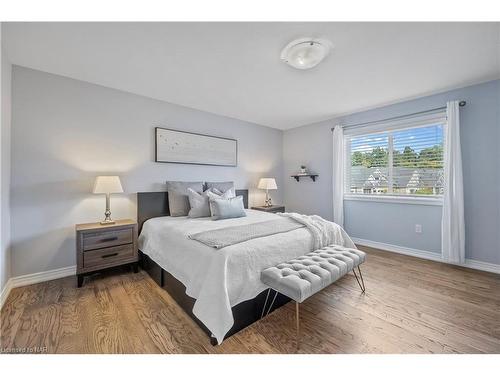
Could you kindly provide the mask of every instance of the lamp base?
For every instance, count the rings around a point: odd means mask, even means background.
[[[101,221],[100,224],[103,225],[115,224],[115,221],[111,219],[111,214],[109,202],[109,194],[107,194],[106,197],[106,204],[105,217],[104,221]]]
[[[267,194],[266,193],[266,197],[264,206],[266,207],[270,207],[272,206],[272,202],[271,197]]]

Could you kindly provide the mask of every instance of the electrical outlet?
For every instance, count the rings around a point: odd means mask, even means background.
[[[420,234],[421,232],[422,234],[422,225],[420,224],[416,224],[415,227],[415,232]]]

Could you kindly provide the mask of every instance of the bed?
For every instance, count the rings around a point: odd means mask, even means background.
[[[304,227],[287,232],[253,239],[219,249],[215,249],[188,238],[188,235],[204,231],[280,219],[276,214],[253,210],[248,210],[248,190],[237,190],[235,194],[243,196],[247,217],[215,221],[208,218],[169,217],[167,192],[138,193],[138,206],[139,246],[141,258],[141,265],[158,284],[167,291],[210,337],[213,345],[218,343],[261,318],[271,305],[271,301],[267,301],[268,289],[260,280],[261,270],[287,260],[310,252],[314,246],[312,237],[308,229]],[[291,299],[278,293],[269,312],[287,303]]]

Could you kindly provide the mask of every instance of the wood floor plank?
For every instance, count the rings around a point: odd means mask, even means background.
[[[476,331],[484,332],[497,338],[499,326],[496,322],[498,318],[498,310],[485,307],[481,305],[477,305],[473,304],[467,300],[454,298],[433,292],[432,289],[419,289],[418,293],[409,293],[409,285],[395,283],[387,278],[374,277],[368,275],[364,278],[371,284],[380,286],[375,295],[390,306],[397,308],[401,308],[405,313],[410,315],[415,314],[417,318],[422,318],[423,313],[445,321],[454,321],[459,322],[461,327],[468,327]],[[396,304],[389,304],[396,299]],[[369,291],[368,295],[374,295]]]
[[[353,291],[343,288],[339,288],[334,291],[336,297],[342,302],[363,312],[388,322],[399,328],[401,332],[405,332],[409,335],[418,335],[423,336],[443,348],[438,352],[467,352],[471,353],[481,351],[473,346],[465,344],[474,342],[465,335],[460,334],[453,330],[454,326],[443,320],[430,315],[425,315],[420,304],[411,305],[409,300],[405,302],[406,307],[385,302],[397,297],[400,302],[405,301],[404,297],[393,295],[385,299],[373,296],[368,293],[362,303],[353,302],[349,297]],[[487,347],[486,342],[482,341],[482,347]],[[329,290],[323,295],[327,298]],[[425,316],[425,320],[421,318]]]
[[[203,344],[199,343],[200,339],[204,338],[209,341],[199,327],[194,327],[194,323],[170,297],[167,293],[156,285],[144,272],[138,276],[133,276],[124,282],[125,289],[130,296],[138,311],[145,330],[160,348],[161,351],[165,353],[175,352],[180,353],[207,353],[209,352]],[[134,278],[137,281],[143,282],[134,282]]]
[[[85,310],[85,305],[93,302],[95,300],[89,298],[90,292],[87,288],[82,288],[78,289],[74,287],[75,281],[71,276],[61,280],[63,284],[63,292],[59,301],[61,305],[61,327],[60,338],[57,351],[63,353],[78,353],[85,352],[84,345],[86,335],[84,334],[93,322],[88,319],[80,319],[79,312],[90,310]]]
[[[4,349],[13,347],[17,332],[21,324],[21,317],[26,307],[30,305],[30,303],[36,294],[36,287],[21,287],[12,290],[8,298],[8,303],[5,303],[1,311],[0,328],[0,348]]]
[[[46,347],[48,353],[401,353],[500,353],[500,275],[489,273],[362,247],[369,254],[362,270],[367,290],[363,295],[353,276],[348,275],[300,305],[300,335],[298,348],[295,326],[295,303],[289,303],[216,346],[212,346],[206,334],[177,304],[166,291],[162,289],[143,271],[136,274],[123,270],[110,271],[87,278],[82,288],[77,288],[74,276],[15,289],[11,293],[0,313],[0,346],[4,351],[19,348]]]

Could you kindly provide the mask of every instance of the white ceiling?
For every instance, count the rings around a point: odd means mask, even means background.
[[[6,50],[11,63],[106,86],[222,115],[281,129],[286,129],[334,117],[341,114],[500,77],[499,56],[499,23],[272,23],[11,23],[3,25]],[[330,56],[317,67],[307,71],[296,70],[279,61],[280,51],[290,40],[303,36],[326,37],[336,46]]]

